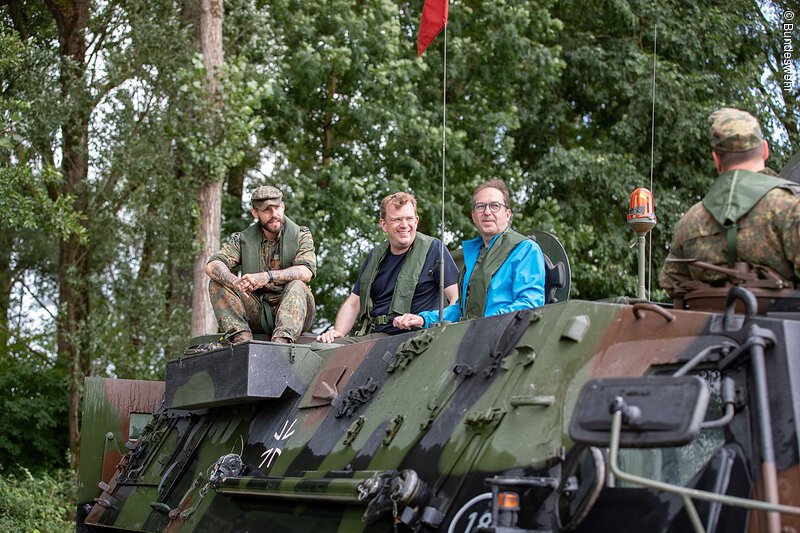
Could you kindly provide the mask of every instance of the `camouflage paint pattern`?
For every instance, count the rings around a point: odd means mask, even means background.
[[[800,198],[787,190],[776,188],[767,193],[738,223],[736,246],[739,260],[752,264],[770,267],[786,279],[797,281],[800,277]],[[727,266],[727,242],[726,229],[715,220],[702,203],[698,201],[678,222],[668,258],[693,258],[720,266]],[[711,283],[720,282],[725,278],[723,274],[666,260],[659,276],[659,285],[671,293],[682,283],[698,280]]]
[[[255,333],[265,333],[260,321],[262,306],[260,299],[254,294],[245,296],[239,291],[221,284],[213,280],[209,280],[209,294],[218,324],[219,331],[229,337],[237,332],[249,330]],[[275,301],[270,305],[275,321],[275,326],[271,337],[283,337],[297,340],[303,331],[308,331],[315,318],[314,298],[308,286],[303,281],[293,280],[282,287],[282,292],[279,298],[274,298],[271,292],[268,301]]]
[[[143,414],[155,412],[164,399],[165,382],[105,379],[96,377],[87,377],[84,383],[84,396],[82,416],[83,424],[81,434],[80,463],[77,498],[79,502],[89,502],[96,496],[98,483],[110,481],[122,457],[128,450],[124,447],[130,436],[131,414]]]
[[[302,265],[308,267],[315,276],[316,272],[316,257],[313,239],[309,228],[300,225],[298,238],[299,242],[298,250],[292,264],[296,266]],[[216,260],[222,261],[231,271],[235,271],[241,267],[241,249],[240,234],[237,232],[232,234],[228,241],[222,245],[221,249],[210,257],[208,262]],[[273,241],[263,240],[261,253],[262,271],[281,269],[280,260],[280,239]],[[284,287],[279,285],[270,284],[270,303],[274,305],[279,299]]]
[[[437,531],[472,531],[486,523],[487,480],[498,475],[543,481],[540,487],[519,488],[521,504],[519,528],[559,532],[560,493],[553,488],[566,480],[574,446],[567,432],[580,387],[590,378],[608,376],[634,376],[674,370],[706,348],[726,343],[739,347],[748,341],[748,328],[723,328],[721,314],[663,309],[648,303],[629,305],[569,301],[522,312],[467,321],[428,330],[343,345],[284,346],[255,342],[235,347],[241,360],[262,358],[261,379],[273,367],[279,375],[295,360],[305,365],[292,386],[263,400],[245,392],[237,402],[224,392],[210,392],[197,409],[167,407],[158,412],[89,515],[85,523],[135,531],[393,531],[392,507],[381,508],[358,500],[359,482],[376,475],[413,470],[432,496],[422,504],[444,515]],[[781,504],[800,505],[798,426],[800,419],[800,365],[792,348],[800,339],[800,322],[753,316],[747,320],[774,335],[766,356]],[[721,354],[706,363],[734,380],[741,393],[734,419],[724,431],[724,445],[695,469],[703,474],[690,482],[706,490],[720,475],[729,478],[722,490],[737,496],[753,496],[760,476],[756,411],[753,395],[747,393],[751,377],[746,356],[719,366]],[[606,487],[576,531],[687,531],[691,528],[678,498],[642,488]],[[197,387],[197,374],[232,371],[220,368],[213,351],[191,360],[172,361],[176,382],[172,397],[194,396],[182,387]],[[767,531],[757,515],[735,508],[697,505],[702,516],[715,513],[716,531]],[[219,457],[232,453],[240,455],[245,471],[219,478],[215,488],[207,484]],[[259,379],[251,367],[240,366],[244,381],[251,384]],[[731,470],[719,471],[717,453],[727,452]],[[797,517],[783,516],[783,526],[800,528]],[[376,513],[371,526],[361,519],[371,508]],[[221,387],[223,381],[210,378],[206,387]],[[316,353],[318,360],[298,354]]]
[[[732,108],[722,108],[713,112],[707,119],[709,126],[709,140],[712,148],[727,152],[744,152],[762,145],[763,137],[758,120],[748,112]]]

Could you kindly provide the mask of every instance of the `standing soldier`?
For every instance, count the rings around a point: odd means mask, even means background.
[[[253,339],[253,332],[269,334],[273,342],[294,343],[302,332],[309,329],[314,318],[315,302],[308,285],[316,272],[316,258],[313,240],[309,228],[298,225],[283,214],[285,208],[280,190],[272,186],[260,186],[251,194],[251,213],[256,222],[240,233],[234,233],[220,251],[210,257],[205,270],[210,279],[209,294],[220,330],[233,344]],[[241,277],[234,276],[232,270],[241,268]]]
[[[690,264],[694,260],[732,269],[738,262],[769,269],[786,280],[796,283],[800,277],[800,185],[780,178],[764,164],[770,153],[757,119],[747,112],[731,108],[722,108],[708,117],[710,143],[718,177],[702,201],[694,204],[678,222],[669,255],[659,275],[659,284],[675,298],[703,283],[723,286],[727,278],[726,274]]]

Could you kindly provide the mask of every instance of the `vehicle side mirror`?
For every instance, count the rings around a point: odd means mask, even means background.
[[[622,411],[622,422],[619,445],[624,448],[641,448],[685,445],[695,439],[700,430],[707,408],[710,395],[706,382],[696,376],[648,377],[595,379],[586,383],[580,393],[571,421],[570,434],[574,441],[592,445],[609,446],[613,414],[618,411]]]

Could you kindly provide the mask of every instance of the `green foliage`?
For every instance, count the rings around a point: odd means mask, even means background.
[[[421,59],[415,59],[414,42],[421,1],[403,5],[399,12],[395,3],[379,2],[353,5],[343,1],[326,2],[324,10],[317,5],[288,0],[270,3],[271,28],[275,35],[276,87],[280,87],[265,109],[265,135],[277,161],[270,180],[288,189],[287,212],[296,220],[311,227],[318,246],[319,272],[313,284],[322,315],[331,320],[339,303],[352,285],[365,252],[382,237],[378,226],[378,204],[383,196],[397,190],[412,190],[419,200],[420,231],[438,234],[441,190],[441,41]],[[560,24],[549,17],[544,6],[486,3],[451,10],[450,24],[452,61],[448,64],[447,231],[457,239],[473,234],[467,206],[472,188],[481,181],[500,175],[513,181],[521,176],[520,168],[509,158],[513,144],[507,134],[518,125],[514,96],[520,76],[531,86],[542,87],[553,81],[560,64],[548,44],[542,44],[539,34],[550,37]],[[538,66],[527,73],[523,66],[532,62]]]
[[[72,208],[72,198],[66,195],[52,201],[47,193],[48,187],[57,186],[63,177],[52,167],[46,167],[39,173],[35,173],[27,166],[0,166],[0,212],[4,213],[8,231],[39,228],[43,218],[53,220],[49,230],[60,237],[74,234],[85,238],[85,232],[78,223],[78,216]],[[0,157],[2,157],[2,148],[0,148]]]
[[[197,56],[192,29],[171,1],[92,3],[88,34],[97,37],[93,58],[75,86],[61,84],[55,23],[47,9],[29,2],[0,7],[0,113],[0,207],[5,223],[0,250],[0,338],[9,341],[2,351],[10,418],[0,423],[0,452],[5,463],[48,467],[59,463],[61,430],[51,425],[62,414],[66,361],[52,364],[57,320],[64,318],[65,302],[60,300],[58,273],[87,298],[89,315],[75,335],[85,337],[92,373],[143,378],[162,376],[164,355],[177,352],[188,331],[196,192],[206,179],[226,180],[223,233],[242,229],[249,222],[241,193],[267,181],[285,189],[288,216],[312,229],[319,256],[319,273],[313,284],[322,323],[330,321],[355,280],[364,253],[383,237],[378,226],[378,203],[394,190],[413,190],[419,201],[420,231],[438,235],[441,206],[442,79],[444,34],[417,60],[414,42],[423,0],[373,1],[226,0],[224,33],[225,63],[216,100],[206,99],[207,74]],[[705,119],[712,109],[728,104],[755,110],[773,140],[776,170],[796,147],[798,116],[795,95],[775,92],[775,71],[763,82],[765,62],[774,60],[776,2],[646,2],[642,0],[523,0],[451,3],[447,37],[447,131],[445,229],[450,248],[475,234],[469,215],[470,192],[480,181],[501,176],[512,186],[515,228],[552,230],[564,243],[572,260],[574,296],[600,298],[635,292],[633,233],[624,226],[628,195],[636,186],[650,186],[651,151],[658,226],[653,232],[653,269],[658,271],[680,214],[701,197],[714,175],[705,138]],[[89,172],[86,181],[69,191],[61,166],[64,119],[89,118]],[[35,401],[49,430],[27,450],[15,425],[24,415],[24,401]],[[57,241],[73,237],[86,250],[87,271],[58,264]],[[657,44],[655,139],[651,139],[653,48]],[[37,317],[35,328],[21,320],[29,312]]]
[[[519,191],[532,198],[548,198],[550,209],[541,209],[543,202],[525,205],[520,211],[525,220],[522,230],[544,229],[559,236],[572,258],[571,264],[576,296],[588,299],[603,298],[615,293],[635,293],[636,259],[629,249],[632,232],[626,231],[623,224],[628,202],[626,191],[635,189],[639,176],[631,159],[619,154],[609,154],[578,148],[568,150],[556,147],[537,168],[536,177],[529,188]],[[593,223],[585,218],[588,213],[598,214]],[[590,189],[594,194],[577,194]],[[581,250],[582,255],[576,257],[575,250]]]
[[[0,136],[0,210],[3,214],[7,232],[38,227],[41,220],[47,218],[53,221],[49,228],[56,235],[65,237],[73,233],[84,235],[78,223],[77,213],[71,207],[72,197],[64,196],[54,200],[49,195],[49,191],[61,183],[62,177],[52,165],[42,165],[35,160],[36,154],[31,145],[30,132],[42,124],[35,118],[36,110],[28,94],[21,90],[19,94],[13,88],[28,81],[27,74],[44,57],[21,41],[19,34],[3,26],[0,30],[0,74],[3,90],[0,94],[0,102],[4,120]]]
[[[218,74],[220,86],[215,99],[209,102],[207,91],[207,73],[200,55],[194,55],[191,67],[181,69],[176,73],[178,82],[177,104],[172,110],[172,132],[183,155],[188,175],[214,181],[223,181],[231,168],[237,166],[245,156],[245,151],[253,134],[261,129],[261,121],[254,111],[270,93],[270,86],[259,84],[248,76],[248,65],[243,61],[227,60]]]
[[[30,339],[31,344],[22,344],[19,339],[8,346],[6,353],[0,354],[0,388],[4,393],[0,398],[0,410],[4,413],[0,420],[0,472],[15,468],[19,464],[38,470],[63,468],[67,442],[66,407],[67,375],[63,368],[56,367],[44,353],[33,347],[40,341],[48,342],[46,335]]]
[[[68,519],[68,513],[73,509],[69,501],[74,498],[74,476],[66,470],[55,470],[51,472],[42,472],[34,477],[25,467],[0,475],[0,530],[10,532],[41,533],[61,533],[75,529],[73,524]]]

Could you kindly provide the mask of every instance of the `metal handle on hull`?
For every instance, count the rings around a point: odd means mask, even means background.
[[[675,320],[675,315],[674,315],[659,305],[647,302],[641,302],[633,305],[633,312],[637,320],[642,318],[644,311],[651,311],[662,316],[670,323]]]
[[[757,313],[757,300],[752,292],[742,287],[736,286],[729,290],[726,300],[725,311],[723,322],[723,328],[727,330],[729,326],[733,323],[733,317],[735,310],[735,303],[737,299],[742,301],[745,307],[745,315],[747,319]]]

